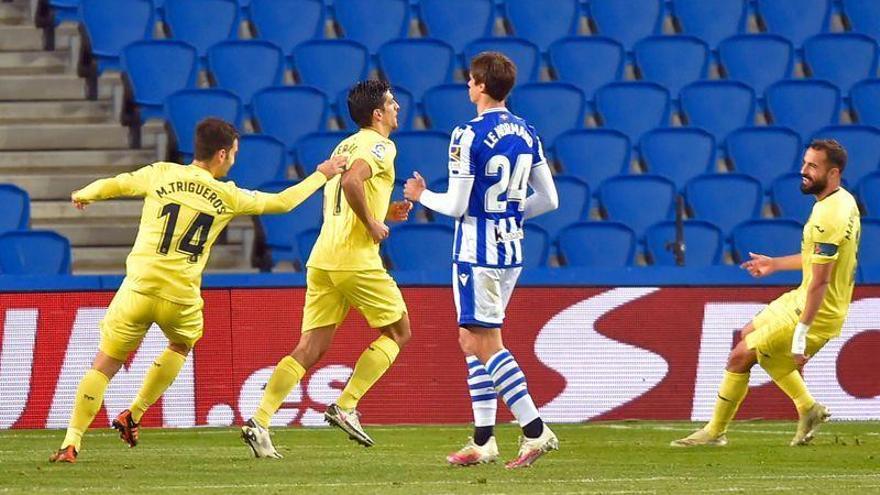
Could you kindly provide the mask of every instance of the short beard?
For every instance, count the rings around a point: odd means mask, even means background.
[[[827,184],[827,180],[817,181],[812,181],[812,185],[808,186],[802,183],[801,182],[800,188],[801,192],[805,195],[816,195],[822,192],[826,188]]]

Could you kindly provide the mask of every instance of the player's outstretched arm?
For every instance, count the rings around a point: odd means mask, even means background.
[[[265,198],[265,204],[261,213],[268,214],[275,214],[288,212],[295,208],[322,187],[331,178],[344,172],[348,160],[342,156],[335,156],[318,165],[315,172],[298,184],[276,194],[262,193]]]
[[[99,179],[80,189],[71,192],[71,200],[74,207],[81,210],[93,202],[120,197],[143,197],[150,183],[152,175],[156,172],[155,165],[148,165],[133,172],[120,174],[114,177]]]
[[[753,277],[760,278],[771,274],[778,271],[790,271],[802,269],[802,262],[801,255],[797,254],[781,257],[770,257],[763,255],[749,252],[750,259],[740,265],[740,267],[747,270]]]
[[[530,219],[558,208],[559,202],[558,193],[552,178],[552,174],[548,166],[545,162],[533,168],[529,176],[529,184],[534,192],[526,198],[524,206],[523,219]]]
[[[343,175],[341,185],[347,201],[352,210],[361,222],[365,225],[373,240],[377,244],[388,237],[389,233],[389,227],[382,222],[375,219],[367,207],[364,189],[364,183],[373,175],[369,165],[362,159],[356,159],[349,170]]]
[[[411,201],[417,201],[427,208],[439,213],[456,218],[460,217],[465,213],[473,186],[474,180],[473,176],[460,177],[450,175],[447,193],[438,193],[428,190],[424,179],[416,170],[413,177],[407,180],[404,187],[404,197]]]

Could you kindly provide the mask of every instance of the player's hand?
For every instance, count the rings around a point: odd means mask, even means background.
[[[346,170],[347,162],[347,158],[341,155],[337,155],[323,162],[317,166],[317,170],[326,176],[328,180],[342,173]]]
[[[89,203],[85,201],[78,200],[76,199],[76,195],[79,191],[80,190],[76,190],[71,193],[71,201],[74,207],[80,210],[84,210],[85,208]]]
[[[748,252],[751,259],[741,264],[740,267],[747,270],[754,277],[758,278],[766,276],[774,272],[775,268],[773,262],[773,258],[764,255]]]
[[[377,244],[381,242],[389,236],[389,227],[382,222],[372,221],[368,226],[368,230],[375,244]]]
[[[793,358],[796,365],[798,369],[801,374],[803,373],[803,368],[808,361],[809,361],[810,357],[802,354],[793,354]]]
[[[404,197],[411,201],[419,201],[422,194],[427,188],[424,178],[416,171],[413,177],[407,180],[404,186]]]
[[[410,201],[405,200],[401,201],[396,201],[391,203],[386,217],[386,221],[397,222],[403,222],[407,220],[409,214],[413,207],[413,205]]]

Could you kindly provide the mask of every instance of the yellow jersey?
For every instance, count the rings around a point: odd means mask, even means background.
[[[327,178],[317,172],[299,184],[279,194],[268,194],[239,188],[232,182],[222,182],[215,179],[209,171],[193,165],[187,166],[165,162],[157,162],[132,172],[93,182],[73,195],[74,200],[88,202],[123,196],[144,197],[144,202],[138,232],[134,245],[126,261],[126,280],[136,292],[159,297],[180,304],[194,304],[200,301],[201,276],[209,257],[211,248],[219,235],[232,218],[239,215],[258,215],[264,213],[289,211],[325,183]]]
[[[384,268],[379,252],[379,245],[374,242],[367,229],[348,204],[341,183],[342,174],[329,180],[324,190],[323,223],[319,235],[306,266],[331,271],[380,270]],[[339,143],[331,156],[343,155],[347,157],[349,165],[358,159],[363,159],[371,169],[373,175],[364,183],[365,197],[368,210],[377,221],[384,221],[388,211],[395,178],[394,163],[396,148],[393,142],[372,129],[362,129]]]
[[[856,276],[858,251],[860,238],[860,216],[856,201],[852,195],[843,188],[840,188],[815,204],[804,228],[801,249],[803,277],[801,285],[793,292],[799,308],[803,308],[806,302],[807,291],[812,278],[812,264],[835,262],[830,282],[821,305],[812,324],[810,332],[829,339],[838,336],[850,304]]]

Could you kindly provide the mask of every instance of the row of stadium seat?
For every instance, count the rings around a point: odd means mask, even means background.
[[[69,273],[71,267],[70,244],[66,238],[52,231],[30,230],[30,199],[27,192],[12,184],[0,184],[0,203],[4,207],[0,211],[0,274],[26,274],[43,273],[48,274]]]
[[[762,30],[785,37],[799,48],[809,36],[831,31],[832,0],[683,0],[671,0],[668,10],[663,0],[590,0],[582,3],[577,0],[504,0],[500,9],[496,9],[492,0],[418,0],[416,13],[426,35],[446,41],[460,54],[468,42],[493,34],[497,14],[503,19],[510,34],[529,39],[545,53],[554,41],[581,32],[581,16],[588,18],[591,31],[616,40],[630,51],[641,38],[663,33],[665,15],[671,14],[677,32],[696,37],[715,48],[722,39],[747,32],[749,14],[754,13]],[[181,39],[223,39],[236,37],[240,20],[246,19],[253,24],[255,35],[288,48],[307,39],[321,37],[328,14],[332,13],[343,36],[364,44],[374,54],[384,42],[408,35],[411,15],[407,0],[340,0],[327,12],[321,0],[123,0],[48,0],[55,11],[55,22],[81,20],[94,25],[110,22],[123,22],[130,28],[148,34],[157,17],[165,22],[173,33],[180,33]],[[880,6],[872,0],[839,0],[844,28],[880,38]],[[212,11],[212,23],[200,22],[205,11]]]

